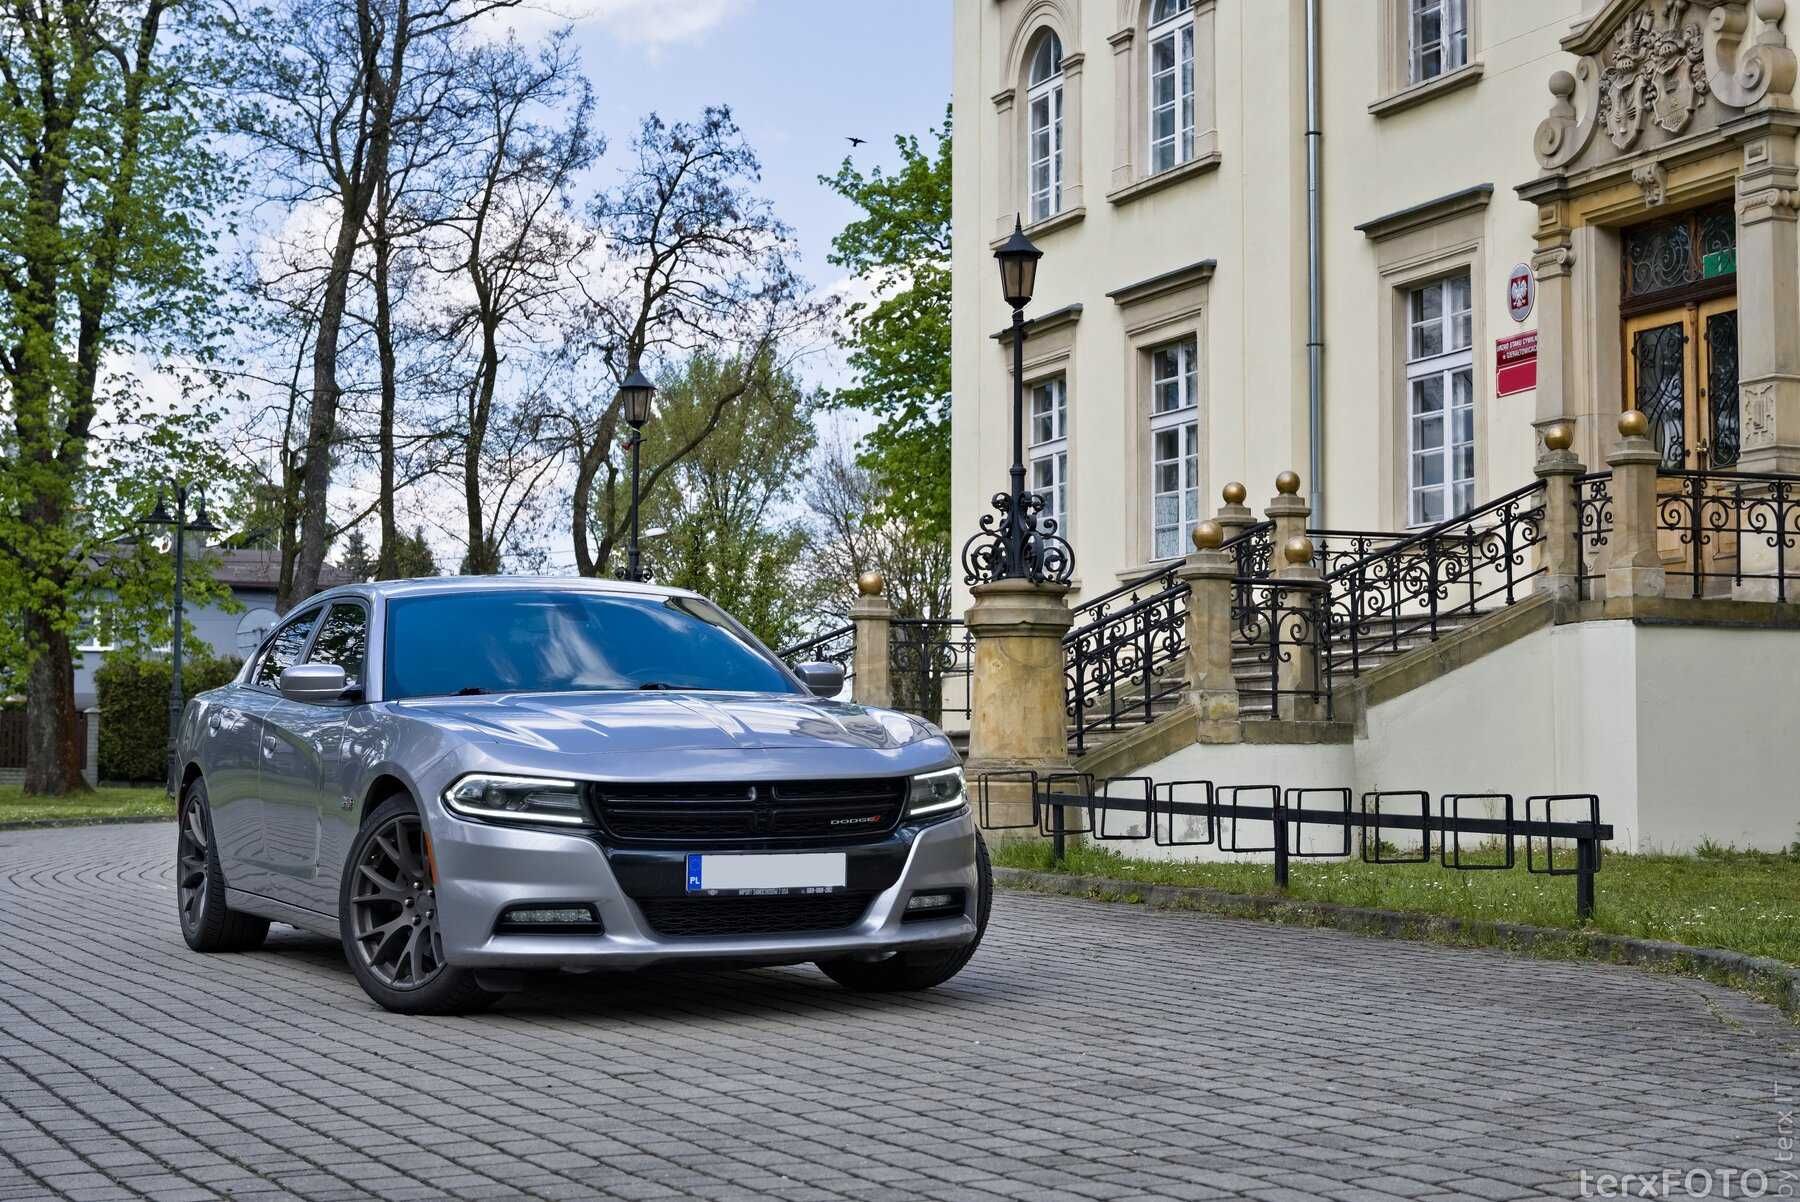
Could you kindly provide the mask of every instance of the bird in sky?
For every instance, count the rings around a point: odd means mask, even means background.
[[[866,140],[862,138],[853,136],[847,136],[847,140],[853,148],[862,145]]]

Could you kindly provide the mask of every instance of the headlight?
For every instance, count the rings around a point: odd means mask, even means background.
[[[463,817],[500,822],[531,824],[584,825],[588,820],[579,783],[567,780],[486,774],[473,774],[459,779],[446,790],[442,800],[451,812]]]
[[[910,782],[907,818],[917,818],[946,813],[965,805],[963,770],[959,766],[912,777]]]

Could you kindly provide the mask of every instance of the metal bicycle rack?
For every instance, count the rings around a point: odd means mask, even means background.
[[[1459,871],[1507,870],[1516,866],[1516,843],[1523,840],[1527,871],[1535,875],[1575,877],[1576,916],[1581,922],[1593,918],[1602,843],[1613,837],[1613,826],[1600,822],[1598,795],[1565,793],[1526,796],[1521,817],[1511,793],[1445,793],[1433,811],[1430,793],[1419,790],[1365,791],[1357,807],[1347,787],[1284,787],[1274,784],[1219,785],[1209,780],[1156,781],[1147,775],[1098,778],[1086,773],[1016,770],[985,773],[976,778],[976,799],[982,826],[991,830],[1032,830],[1053,841],[1053,859],[1061,864],[1069,836],[1085,836],[1106,843],[1151,840],[1157,847],[1214,847],[1233,854],[1272,854],[1276,886],[1286,889],[1292,858],[1346,859],[1357,854],[1367,864],[1401,865],[1430,863],[1434,833],[1440,866]],[[993,823],[992,787],[998,783],[1029,787],[1031,820],[1012,824]],[[1499,840],[1500,859],[1474,859],[1462,843],[1465,835]],[[1270,823],[1267,843],[1247,844],[1240,831],[1244,823]],[[1307,847],[1301,836],[1308,826],[1338,832],[1325,847]],[[1417,834],[1417,848],[1395,849],[1382,840],[1383,831]],[[1464,806],[1478,803],[1501,811],[1499,818],[1464,814]],[[1178,838],[1177,819],[1201,819]]]

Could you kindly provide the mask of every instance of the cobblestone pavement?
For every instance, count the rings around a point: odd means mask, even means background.
[[[1761,1168],[1781,1190],[1783,1112],[1791,1140],[1800,1035],[1771,1009],[1721,988],[1614,967],[1562,964],[1074,900],[1001,893],[987,944],[961,977],[933,994],[879,998],[845,994],[812,969],[572,978],[475,1018],[420,1020],[387,1015],[365,1000],[333,944],[280,927],[260,954],[203,958],[185,950],[173,913],[171,825],[0,833],[0,1199],[383,1198],[1028,1199],[1339,1199],[1579,1196],[1579,1172]]]

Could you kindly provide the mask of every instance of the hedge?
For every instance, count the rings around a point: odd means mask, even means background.
[[[110,653],[95,674],[101,722],[99,736],[99,776],[102,780],[161,782],[167,773],[170,664],[166,658]],[[233,657],[218,657],[203,649],[199,655],[184,656],[183,680],[186,697],[224,685],[234,676],[242,661]]]

